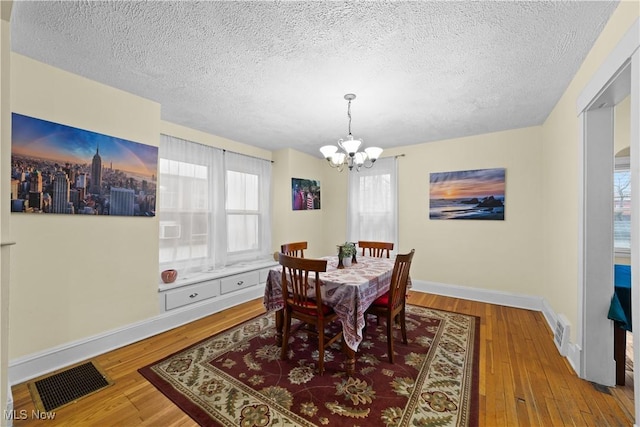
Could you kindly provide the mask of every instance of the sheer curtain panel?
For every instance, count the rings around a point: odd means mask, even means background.
[[[226,230],[224,206],[224,180],[224,162],[222,150],[170,136],[161,135],[159,150],[159,251],[160,270],[171,268],[178,270],[180,277],[190,273],[206,271],[226,265]]]
[[[393,242],[397,248],[398,221],[397,204],[397,161],[395,157],[378,159],[371,169],[362,168],[359,172],[350,171],[349,176],[347,226],[347,240],[355,242],[362,240]]]

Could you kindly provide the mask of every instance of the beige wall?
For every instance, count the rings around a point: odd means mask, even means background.
[[[14,213],[11,218],[12,234],[17,243],[12,252],[10,323],[10,357],[15,358],[87,337],[145,319],[157,313],[158,223],[156,218],[104,217],[24,214]],[[11,104],[13,112],[150,145],[158,146],[161,105],[48,66],[16,54],[11,55]]]
[[[196,142],[200,144],[207,145],[221,149],[230,151],[271,161],[272,155],[270,151],[258,148],[250,145],[237,142],[218,136],[209,134],[165,121],[160,121],[160,133],[180,138],[189,141]]]
[[[404,153],[405,157],[399,158],[399,252],[406,252],[413,248],[417,249],[412,266],[412,277],[426,281],[532,295],[539,295],[540,265],[540,211],[545,209],[540,190],[541,146],[539,127],[522,129],[404,147],[397,150],[397,154]],[[429,220],[429,173],[436,172],[482,169],[487,168],[506,168],[505,221]]]
[[[15,325],[11,330],[9,341],[11,359],[27,355],[86,338],[153,317],[158,314],[158,218],[96,217],[53,215],[44,216],[11,213],[13,238],[20,243],[13,248],[11,280],[10,324]],[[160,120],[160,105],[156,103],[60,70],[16,54],[11,54],[11,106],[13,112],[150,145],[157,146],[162,133],[256,157],[271,159],[271,152]]]
[[[542,127],[542,157],[543,161],[542,178],[542,186],[546,209],[542,209],[542,229],[543,279],[540,284],[540,290],[556,313],[564,313],[573,326],[571,342],[575,342],[578,319],[578,198],[579,132],[576,102],[579,95],[596,71],[640,14],[640,2],[623,1],[615,11],[576,75]]]
[[[621,156],[619,157],[629,156],[630,152],[630,127],[631,129],[630,120],[630,96],[627,96],[626,98],[614,107],[614,153],[616,157]]]
[[[274,152],[273,203],[273,237],[274,251],[279,250],[280,245],[286,242],[307,241],[309,246],[304,256],[311,257],[318,257],[333,252],[337,243],[344,242],[346,238],[346,172],[340,173],[328,166],[325,160],[320,158],[320,154],[316,157],[291,149],[287,149]],[[312,179],[320,181],[321,191],[321,209],[310,211],[293,211],[291,196],[291,178]]]
[[[384,156],[405,155],[399,158],[399,240],[398,251],[407,252],[413,248],[417,249],[412,267],[412,277],[420,280],[514,293],[540,296],[539,288],[541,259],[540,210],[544,209],[541,198],[541,154],[540,127],[529,128],[402,147],[385,151]],[[276,169],[275,186],[288,190],[283,194],[274,194],[274,210],[277,214],[274,224],[274,242],[309,240],[311,257],[334,252],[336,244],[346,240],[347,171],[340,173],[328,166],[325,161],[293,150],[283,150],[274,154]],[[429,220],[429,173],[484,168],[506,168],[506,221],[445,221]],[[292,212],[289,190],[291,177],[320,178],[322,189],[322,210],[315,212]]]

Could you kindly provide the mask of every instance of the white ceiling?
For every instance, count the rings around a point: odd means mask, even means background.
[[[567,87],[618,3],[614,1],[535,1],[513,2],[473,1],[377,1],[355,2],[321,1],[232,1],[152,1],[14,1],[11,23],[11,44],[14,52],[161,103],[164,120],[271,150],[290,147],[321,157],[317,149],[346,135],[348,126],[346,92],[358,95],[352,104],[352,134],[364,139],[365,145],[387,148],[542,124]]]

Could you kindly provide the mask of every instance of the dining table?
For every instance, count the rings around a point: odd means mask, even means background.
[[[338,268],[339,261],[337,256],[326,256],[321,258],[327,260],[327,271],[319,273],[322,301],[335,311],[342,326],[343,331],[344,349],[346,356],[346,371],[348,375],[353,375],[355,371],[355,359],[358,348],[363,339],[363,330],[365,323],[365,313],[368,307],[379,297],[389,291],[395,260],[394,258],[379,258],[364,256],[357,257],[356,262],[343,268]],[[282,267],[278,265],[269,270],[266,283],[263,303],[268,312],[275,311],[276,315],[276,338],[278,346],[282,345],[283,314],[284,302],[282,288]],[[315,280],[309,278],[311,283]]]

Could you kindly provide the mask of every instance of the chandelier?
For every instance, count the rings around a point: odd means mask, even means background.
[[[347,94],[343,96],[348,102],[347,115],[349,119],[348,131],[348,135],[346,139],[339,139],[336,145],[327,145],[320,148],[321,152],[331,167],[336,168],[341,172],[345,166],[350,170],[356,169],[358,172],[361,167],[371,168],[384,149],[377,147],[372,147],[366,148],[362,151],[358,151],[362,143],[362,139],[354,139],[351,133],[351,101],[356,98],[356,94]]]

